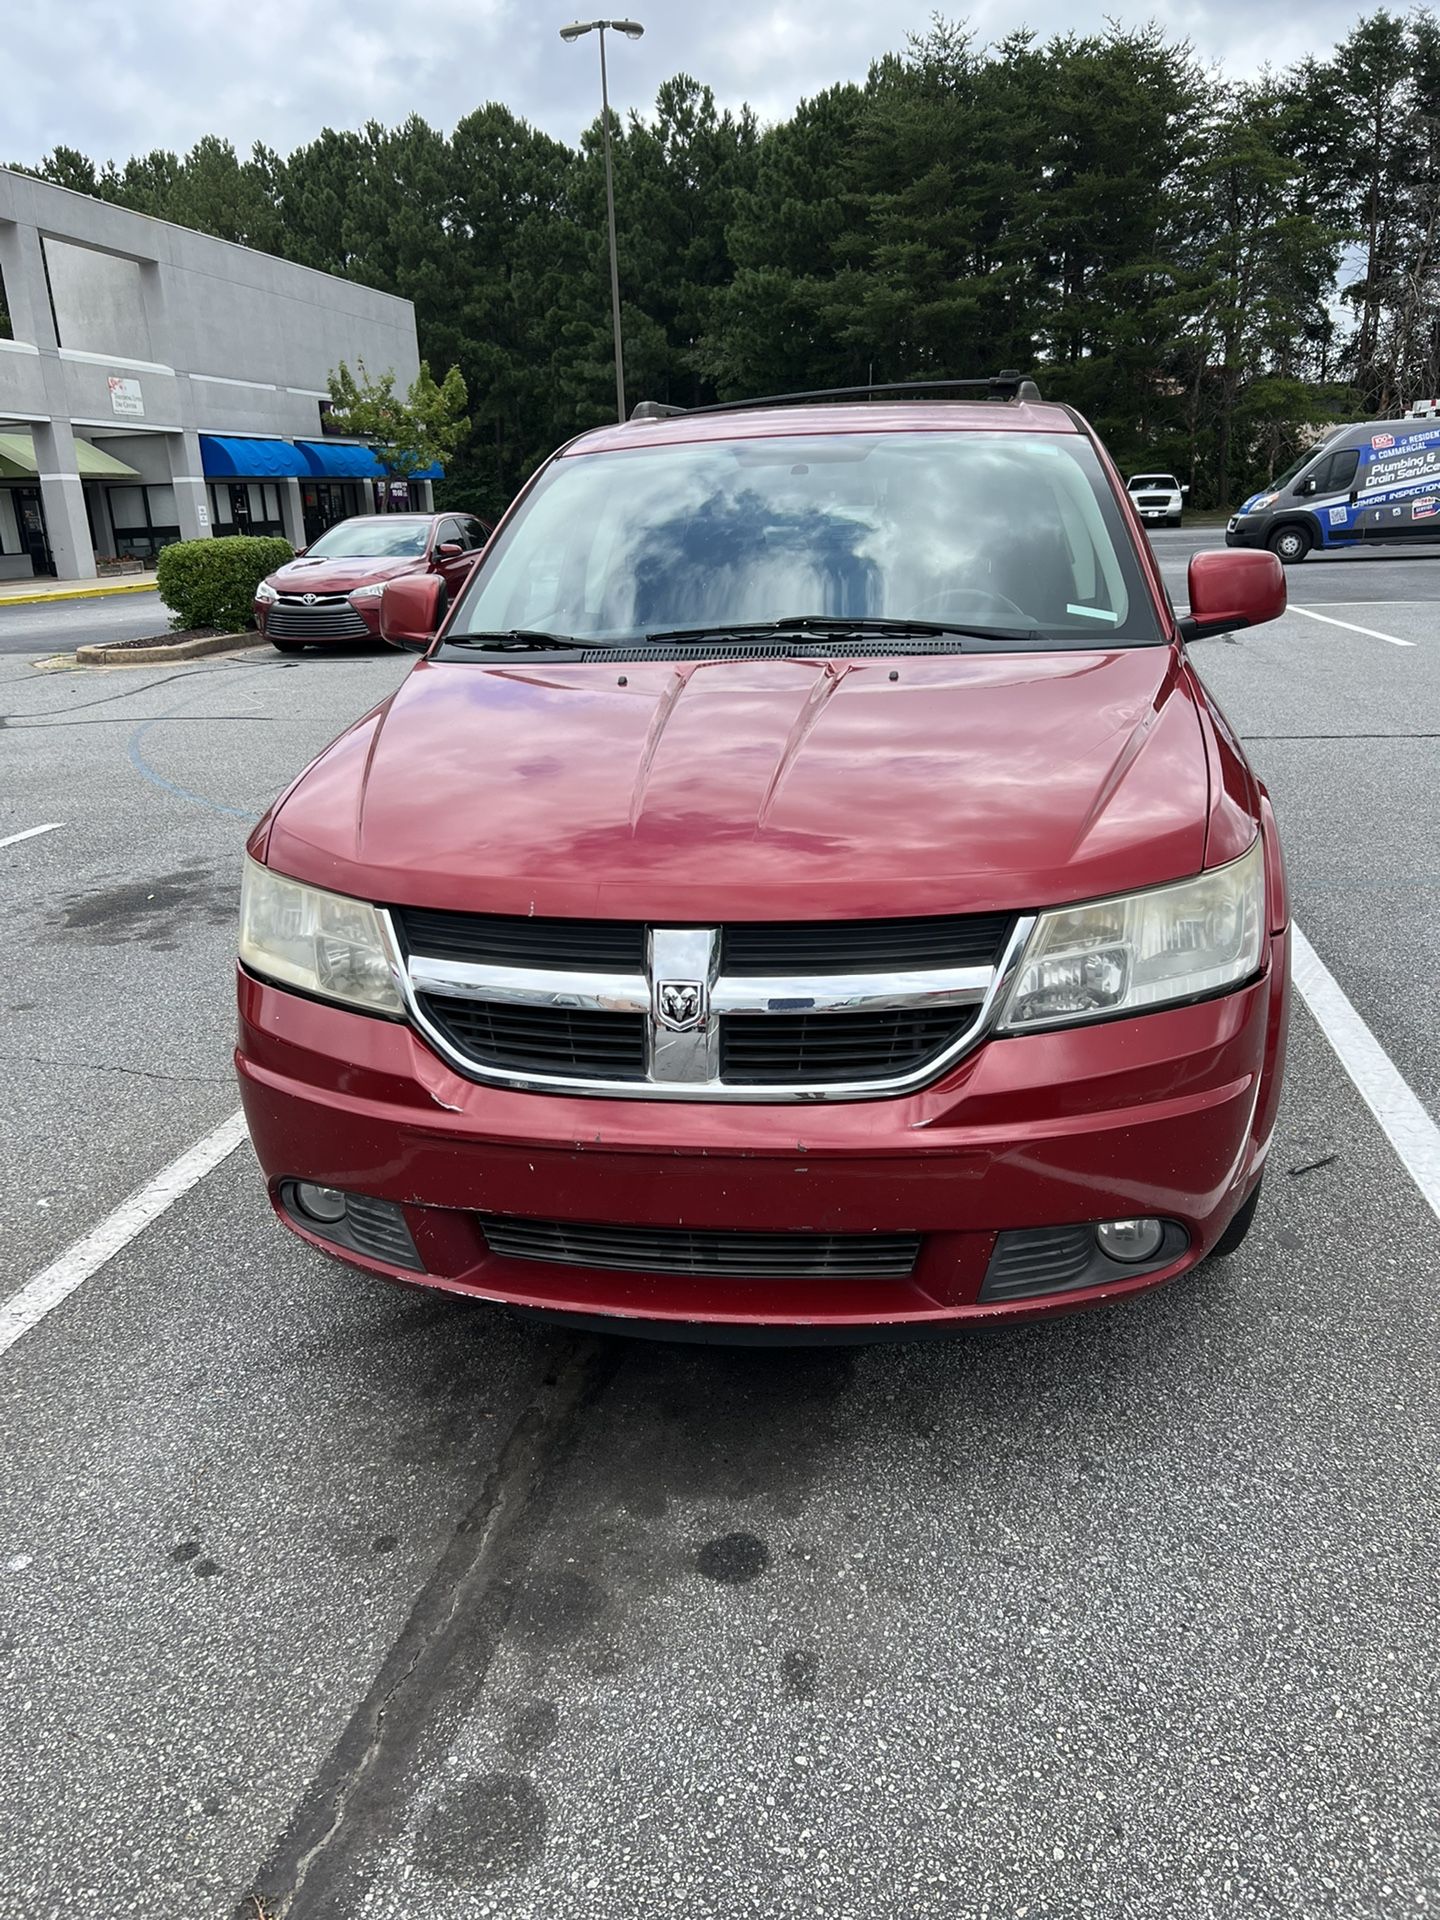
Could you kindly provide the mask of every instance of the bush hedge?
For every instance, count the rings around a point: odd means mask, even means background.
[[[178,629],[209,627],[237,633],[253,625],[253,597],[259,582],[294,556],[290,543],[282,538],[235,535],[178,542],[163,548],[157,560],[157,585],[160,596],[173,615],[172,626]]]

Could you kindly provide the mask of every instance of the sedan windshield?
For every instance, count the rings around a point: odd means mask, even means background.
[[[424,554],[430,524],[428,520],[396,519],[381,516],[354,518],[334,525],[307,548],[306,556],[332,559],[417,557]]]
[[[710,635],[767,622],[917,621],[1036,643],[1154,642],[1161,634],[1124,524],[1090,442],[1078,434],[906,431],[700,441],[563,457],[548,467],[496,541],[457,617],[454,637],[531,631],[599,642],[688,633]]]

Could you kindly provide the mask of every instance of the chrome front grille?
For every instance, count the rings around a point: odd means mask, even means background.
[[[825,923],[738,923],[722,928],[665,928],[618,921],[535,919],[392,907],[386,915],[412,1020],[442,1055],[471,1078],[527,1089],[693,1100],[771,1101],[877,1097],[924,1085],[979,1043],[1034,921],[1004,914]]]
[[[309,596],[283,595],[270,608],[266,617],[266,631],[269,636],[303,641],[328,639],[369,638],[370,631],[361,615],[343,593]]]

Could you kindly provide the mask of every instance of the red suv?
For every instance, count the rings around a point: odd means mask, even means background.
[[[254,603],[255,624],[281,653],[297,653],[306,645],[379,638],[380,598],[388,581],[411,574],[436,576],[449,594],[458,593],[491,530],[468,514],[389,514],[354,517],[338,522],[258,587]]]
[[[336,741],[274,806],[248,843],[240,949],[238,1065],[250,1129],[277,1213],[301,1238],[370,1272],[587,1321],[842,1337],[1070,1310],[1141,1291],[1239,1244],[1255,1211],[1280,1090],[1288,1000],[1288,909],[1269,801],[1187,659],[1186,640],[1275,618],[1286,605],[1281,567],[1268,552],[1205,552],[1190,563],[1188,616],[1176,617],[1122,481],[1085,421],[1008,375],[966,400],[822,397],[644,416],[573,440],[523,489],[444,624],[438,579],[397,579],[382,598],[386,636],[425,653],[398,691]]]

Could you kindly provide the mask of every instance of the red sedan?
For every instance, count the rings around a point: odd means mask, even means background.
[[[1268,552],[1202,553],[1190,563],[1190,613],[1177,618],[1116,470],[1083,420],[1004,375],[982,399],[814,401],[661,413],[582,436],[550,460],[515,502],[444,624],[438,579],[397,579],[382,596],[386,636],[425,654],[396,693],[325,751],[254,831],[245,868],[237,1060],[250,1131],[280,1220],[316,1247],[374,1273],[583,1321],[786,1337],[860,1337],[1070,1310],[1139,1292],[1240,1244],[1257,1204],[1279,1098],[1288,1005],[1288,910],[1280,849],[1267,797],[1187,658],[1187,640],[1275,618],[1286,605],[1282,572]]]
[[[297,653],[306,645],[380,638],[380,598],[388,581],[412,574],[435,576],[449,595],[459,593],[490,530],[471,514],[392,514],[355,516],[335,524],[257,588],[254,604],[255,624],[281,653]]]

